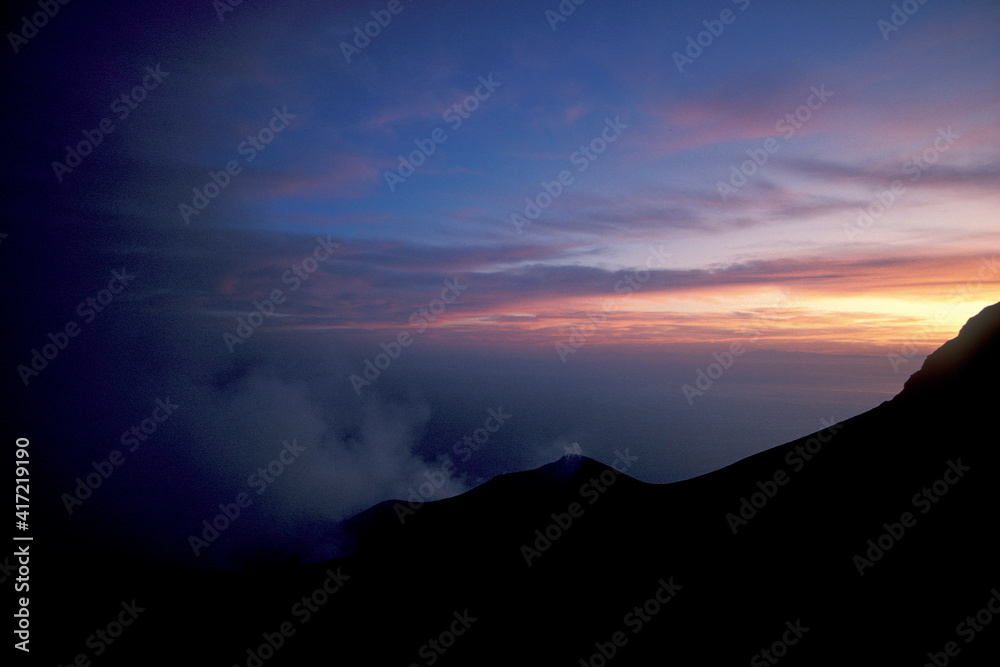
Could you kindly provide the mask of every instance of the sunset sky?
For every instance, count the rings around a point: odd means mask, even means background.
[[[545,463],[574,442],[603,461],[628,437],[647,457],[639,478],[666,482],[708,470],[820,426],[819,419],[854,415],[893,395],[921,361],[983,307],[1000,300],[1000,9],[995,2],[891,2],[674,2],[589,0],[564,17],[557,2],[244,2],[236,6],[201,3],[69,3],[26,39],[23,18],[39,11],[33,2],[5,10],[8,152],[5,236],[0,247],[7,278],[3,306],[18,328],[8,332],[7,382],[41,418],[63,415],[50,436],[77,434],[78,443],[53,460],[53,507],[66,486],[170,391],[189,406],[163,428],[160,460],[137,464],[106,495],[110,508],[170,476],[186,487],[162,492],[183,507],[148,544],[181,546],[189,524],[243,480],[244,461],[266,460],[296,431],[328,457],[275,493],[268,526],[342,516],[404,491],[493,408],[525,402],[519,427],[498,432],[504,448],[476,457],[443,493],[463,490],[502,471]],[[693,405],[681,390],[736,342],[748,355]],[[36,376],[19,369],[71,319],[84,333]],[[77,307],[124,268],[138,275],[90,324]],[[677,446],[657,445],[670,428]]]
[[[487,9],[453,3],[404,6],[389,25],[347,63],[343,45],[368,8],[296,11],[243,7],[205,35],[204,49],[154,54],[171,65],[168,99],[152,111],[170,131],[137,146],[136,160],[156,155],[190,176],[157,183],[158,193],[181,201],[209,170],[222,168],[244,136],[269,121],[272,106],[296,115],[288,129],[189,227],[253,230],[283,238],[330,233],[344,246],[279,325],[299,328],[398,328],[446,277],[464,276],[470,289],[434,324],[439,334],[477,343],[552,345],[610,299],[615,307],[592,343],[699,343],[732,337],[747,319],[763,313],[778,319],[768,333],[782,349],[869,352],[909,339],[915,327],[934,327],[924,348],[936,346],[983,305],[995,302],[1000,64],[994,3],[941,3],[924,7],[885,40],[878,21],[891,19],[889,5],[862,2],[811,9],[797,3],[589,3],[551,29],[540,4],[520,2]],[[196,292],[175,290],[178,306],[227,321],[310,247],[279,256],[266,242],[261,257],[217,267],[213,283]],[[622,274],[644,267],[653,248],[669,255],[629,299],[614,290]],[[511,221],[566,170],[573,180],[536,220]],[[675,61],[709,20],[724,31],[690,63]],[[399,155],[425,160],[412,176],[387,184],[390,171],[399,174]],[[753,174],[724,197],[718,183],[741,183],[733,166]],[[611,144],[600,139],[606,119],[620,120]],[[878,195],[900,191],[883,214]],[[183,215],[154,212],[182,230]]]

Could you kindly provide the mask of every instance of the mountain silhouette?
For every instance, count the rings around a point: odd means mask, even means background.
[[[190,570],[142,566],[63,555],[53,560],[35,638],[56,664],[68,664],[86,648],[89,635],[132,599],[145,610],[93,664],[182,663],[229,665],[773,665],[1000,665],[1000,589],[997,401],[1000,372],[1000,309],[1000,303],[985,309],[923,363],[898,396],[868,412],[691,480],[659,486],[629,478],[627,452],[611,466],[575,455],[528,472],[502,475],[458,497],[427,503],[401,515],[402,500],[381,503],[345,524],[355,550],[347,557],[321,564],[248,571]]]

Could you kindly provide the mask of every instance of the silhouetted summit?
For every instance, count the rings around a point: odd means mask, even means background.
[[[995,373],[1000,355],[1000,303],[987,308],[967,322],[956,338],[947,342],[927,358],[921,369],[908,380],[901,395],[905,397],[927,390],[943,392],[963,385],[966,392],[978,391],[987,392],[992,388],[995,393],[997,377]]]

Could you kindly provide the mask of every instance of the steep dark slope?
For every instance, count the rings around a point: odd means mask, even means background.
[[[284,623],[295,632],[262,664],[485,665],[496,664],[919,665],[949,662],[958,665],[995,664],[1000,644],[1000,613],[990,625],[959,625],[985,608],[1000,583],[997,549],[998,484],[997,383],[1000,365],[1000,305],[988,308],[930,357],[898,397],[859,417],[690,481],[662,486],[643,484],[587,458],[566,458],[532,472],[502,476],[462,496],[421,506],[401,526],[390,502],[373,508],[355,522],[365,536],[352,556],[322,565],[255,572],[221,572],[136,569],[100,562],[84,574],[62,565],[63,593],[78,601],[51,613],[65,630],[51,642],[56,664],[69,664],[90,633],[124,600],[135,598],[148,610],[99,663],[148,662],[153,655],[173,663],[257,665],[250,654]],[[301,598],[323,588],[338,589],[305,618]]]

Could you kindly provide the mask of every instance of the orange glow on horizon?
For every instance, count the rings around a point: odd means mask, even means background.
[[[832,279],[830,265],[803,268],[780,282],[743,285],[716,285],[655,290],[651,288],[627,292],[530,299],[507,299],[502,307],[445,312],[430,329],[429,337],[494,345],[550,345],[571,340],[597,346],[713,346],[725,341],[744,340],[759,349],[850,354],[882,353],[908,346],[926,354],[955,336],[968,319],[1000,298],[1000,266],[991,258],[965,256],[921,264],[892,266],[879,273],[868,271],[844,272]]]

